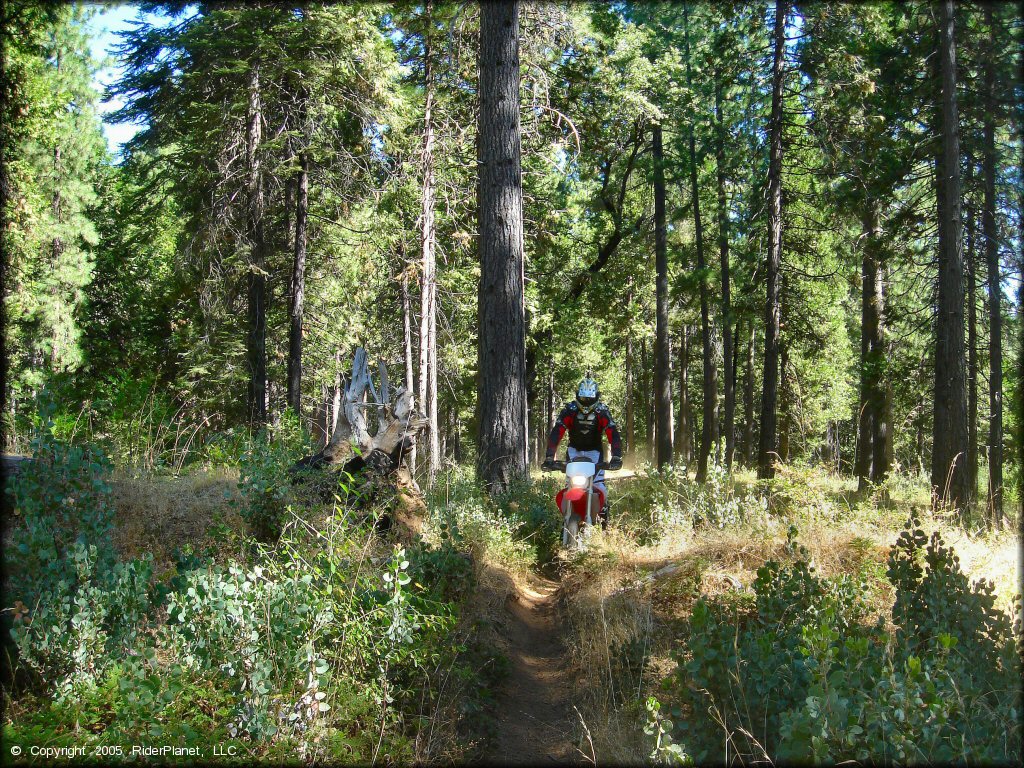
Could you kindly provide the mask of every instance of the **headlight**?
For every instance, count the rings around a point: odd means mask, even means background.
[[[573,488],[585,488],[587,485],[588,477],[584,476],[577,475],[570,478],[570,482]]]

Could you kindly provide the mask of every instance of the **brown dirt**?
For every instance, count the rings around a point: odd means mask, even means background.
[[[589,762],[573,741],[575,721],[572,703],[573,680],[569,657],[565,648],[559,583],[540,576],[533,576],[528,584],[518,587],[506,600],[503,620],[507,654],[510,660],[510,674],[498,695],[497,712],[497,739],[489,761],[497,764],[548,765],[558,763]]]

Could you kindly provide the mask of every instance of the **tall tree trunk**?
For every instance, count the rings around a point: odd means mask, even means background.
[[[403,316],[403,338],[405,387],[410,392],[415,391],[413,342],[412,335],[412,312],[409,288],[409,271],[406,266],[404,245],[399,245],[399,260],[402,267],[402,272],[400,280],[400,287]],[[415,473],[416,465],[416,444],[414,441],[409,450],[405,455],[410,472]]]
[[[862,225],[865,238],[865,247],[862,257],[860,370],[860,392],[858,410],[858,422],[855,467],[855,474],[858,480],[858,492],[865,492],[870,479],[873,454],[872,441],[874,414],[871,394],[870,353],[874,312],[872,298],[874,281],[873,260],[866,245],[868,239],[871,235],[870,216],[866,215]]]
[[[517,0],[483,3],[480,8],[478,171],[478,196],[480,279],[478,302],[479,424],[477,475],[491,493],[501,493],[526,474],[526,399],[523,224],[519,103],[519,52],[518,33],[519,5]]]
[[[871,478],[874,483],[882,483],[887,477],[890,467],[891,404],[890,389],[888,383],[885,341],[885,265],[880,256],[874,263],[874,284],[873,289],[876,320],[875,333],[869,351],[871,356],[873,377],[871,394],[873,399],[872,448],[872,471]]]
[[[647,351],[646,338],[641,337],[640,342],[640,390],[638,398],[639,411],[644,420],[645,454],[648,458],[653,457],[653,422],[651,418],[650,397],[650,376],[649,359]]]
[[[877,484],[883,482],[889,470],[888,440],[890,428],[886,378],[884,268],[882,261],[882,246],[877,207],[870,200],[863,214],[862,222],[864,243],[862,261],[861,384],[860,419],[858,441],[857,472],[860,490],[864,490],[867,479]]]
[[[419,384],[419,405],[427,419],[427,469],[428,485],[432,484],[439,467],[437,400],[436,308],[436,247],[434,169],[433,157],[434,145],[433,106],[434,93],[431,44],[432,4],[428,1],[425,8],[424,62],[425,103],[422,158],[421,237],[422,260],[421,273]]]
[[[967,269],[967,340],[968,360],[967,375],[968,397],[968,425],[967,482],[971,500],[976,497],[978,482],[978,363],[976,274],[975,221],[974,211],[968,196],[965,202],[965,212],[966,238],[965,257]],[[967,190],[972,186],[972,160],[968,158]]]
[[[250,253],[247,293],[247,360],[250,376],[248,392],[248,418],[251,426],[256,429],[267,422],[266,318],[266,250],[263,179],[259,149],[262,139],[262,107],[259,70],[258,66],[253,66],[250,75],[247,116],[246,159],[247,224]]]
[[[633,346],[633,334],[627,334],[626,343],[626,357],[625,430],[626,450],[636,453],[635,437],[635,410],[636,393],[635,356]]]
[[[688,465],[692,458],[690,447],[691,439],[690,435],[688,389],[689,335],[689,326],[685,325],[680,330],[678,349],[679,348],[678,364],[679,378],[679,414],[676,435],[676,449],[682,462]]]
[[[754,393],[755,389],[754,380],[755,373],[754,366],[754,359],[756,339],[756,324],[751,320],[746,357],[746,368],[744,381],[744,462],[749,467],[754,466],[755,459],[754,428]]]
[[[735,375],[734,342],[732,331],[728,222],[728,208],[725,188],[726,176],[725,143],[725,127],[722,114],[722,84],[720,76],[716,71],[715,80],[716,157],[717,196],[718,210],[718,231],[722,292],[723,358],[724,366],[724,418],[722,427],[725,434],[725,464],[731,471],[735,446]]]
[[[939,9],[940,21],[939,63],[941,78],[941,147],[937,165],[939,256],[936,334],[933,445],[931,481],[938,498],[949,503],[962,515],[969,496],[966,471],[967,427],[964,334],[964,300],[963,259],[961,243],[959,130],[956,90],[956,66],[953,0],[941,0]]]
[[[989,484],[988,507],[991,524],[1000,528],[1003,521],[1003,461],[1002,448],[1003,434],[1002,337],[1001,288],[996,220],[996,191],[995,187],[996,169],[995,125],[996,106],[994,57],[997,53],[996,32],[992,16],[992,5],[985,4],[985,19],[989,32],[989,47],[986,58],[984,84],[987,103],[983,133],[984,208],[982,225],[987,266],[990,334],[989,341],[990,360],[989,383]]]
[[[665,203],[666,198],[661,124],[653,126],[654,195],[655,207],[656,312],[655,371],[654,375],[655,413],[657,440],[656,458],[658,470],[672,462],[670,355],[669,338],[667,237]]]
[[[789,345],[788,340],[782,340],[780,347],[780,369],[779,444],[778,454],[782,463],[788,463],[790,456],[790,440],[791,420],[792,388],[787,379],[789,356]]]
[[[765,347],[758,458],[758,478],[774,478],[777,443],[776,427],[779,379],[780,323],[780,274],[782,258],[782,146],[783,121],[782,106],[784,73],[785,27],[789,4],[783,0],[777,0],[775,9],[770,136],[770,155],[768,183],[770,240],[766,263]]]
[[[288,364],[288,388],[287,397],[289,405],[296,415],[301,415],[302,339],[302,331],[304,307],[305,267],[307,244],[306,228],[308,204],[308,155],[303,153],[300,158],[300,171],[297,185],[295,227],[294,258],[292,275]]]
[[[701,482],[706,478],[708,462],[717,433],[717,371],[714,358],[714,342],[710,316],[706,265],[703,246],[703,232],[700,214],[697,159],[695,144],[695,127],[692,119],[689,126],[690,181],[694,218],[701,313],[701,325],[703,352],[703,417],[701,441],[696,474],[697,481]],[[689,44],[689,24],[687,7],[684,3],[684,36],[688,87],[692,87],[692,73]]]

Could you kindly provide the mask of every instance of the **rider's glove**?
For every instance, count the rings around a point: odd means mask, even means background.
[[[550,456],[546,456],[541,466],[542,469],[549,470],[554,469],[554,457],[549,455]]]
[[[613,471],[621,469],[623,465],[623,461],[621,456],[613,456],[610,461],[608,465],[609,470]]]

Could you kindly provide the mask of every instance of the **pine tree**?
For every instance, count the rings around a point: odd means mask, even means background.
[[[479,69],[480,112],[478,138],[478,192],[480,265],[479,306],[479,380],[478,395],[479,425],[477,475],[492,494],[503,492],[526,473],[526,387],[522,197],[520,157],[518,1],[488,3],[481,6]]]

